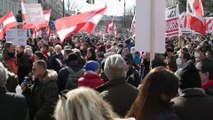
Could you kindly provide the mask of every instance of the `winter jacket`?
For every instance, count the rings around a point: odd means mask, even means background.
[[[126,82],[125,78],[121,78],[117,79],[113,79],[98,87],[97,90],[98,92],[99,90],[100,94],[103,98],[105,100],[111,104],[115,112],[122,117],[124,117],[127,112],[128,111],[129,111],[134,101],[137,96],[138,90],[133,86]]]
[[[174,103],[172,107],[172,108],[176,114],[180,119],[181,120],[213,120],[212,112],[213,110],[213,98],[209,96],[206,95],[203,89],[199,88],[189,88],[184,90],[183,90],[179,97],[177,97],[172,100]]]
[[[58,54],[57,56],[57,54],[53,54],[53,56],[49,58],[48,63],[48,69],[52,69],[58,72],[60,72],[58,71],[62,68],[62,64],[61,61],[63,57],[62,53]]]
[[[25,120],[27,113],[27,102],[24,96],[21,94],[14,93],[8,92],[6,88],[4,87],[0,87],[0,107],[1,105],[0,114],[0,119],[3,120]]]
[[[58,76],[58,80],[57,85],[58,83],[59,92],[60,92],[65,89],[67,80],[68,80],[69,72],[67,69],[67,66],[64,67],[59,71]],[[73,71],[77,72],[81,70],[83,68],[76,62],[70,62],[68,65],[68,67],[72,68]]]
[[[89,87],[95,89],[99,86],[103,84],[104,82],[102,78],[97,74],[95,73],[88,72],[84,74],[78,81],[78,85],[79,87],[82,86]]]
[[[207,95],[209,95],[213,97],[213,80],[209,80],[208,82],[202,85],[202,87],[205,91]]]
[[[8,71],[8,77],[6,85],[7,90],[10,92],[14,92],[15,93],[16,92],[16,88],[19,82],[18,79],[17,75],[16,75],[13,73]]]
[[[32,71],[31,67],[32,69],[32,61],[30,57],[31,56],[26,55],[28,54],[21,53],[17,55],[17,59],[18,71],[18,75],[19,83],[22,83],[24,79],[25,76],[29,76],[27,75]]]
[[[16,58],[14,53],[8,53],[5,49],[3,52],[3,63],[4,61],[7,65],[8,70],[16,74],[18,73],[17,59]]]
[[[55,71],[51,70],[47,70],[45,77],[41,80],[35,80],[35,81],[32,87],[30,95],[26,92],[24,94],[29,97],[30,96],[30,99],[28,99],[30,103],[29,102],[30,112],[30,120],[53,120],[53,114],[55,106],[57,102],[59,93],[56,81],[57,81],[57,74]]]
[[[136,87],[138,87],[138,86],[141,82],[141,81],[138,71],[133,67],[131,67],[127,73],[126,79],[128,83]]]

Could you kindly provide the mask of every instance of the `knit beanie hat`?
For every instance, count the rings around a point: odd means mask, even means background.
[[[77,61],[77,55],[74,53],[70,53],[68,56],[67,64],[68,62],[68,64],[73,61]]]
[[[115,79],[116,78],[120,78],[124,77],[125,79],[126,75],[126,70],[125,72],[126,63],[124,59],[123,59],[121,55],[117,54],[109,56],[105,61],[104,70],[104,71],[109,80]]]
[[[198,87],[199,89],[201,86],[201,81],[199,73],[196,68],[193,61],[190,60],[183,66],[184,67],[175,73],[180,80],[180,84],[179,86],[181,89],[192,88]]]
[[[96,71],[98,69],[99,65],[100,64],[96,61],[94,60],[91,60],[87,61],[84,65],[85,72],[86,71]]]

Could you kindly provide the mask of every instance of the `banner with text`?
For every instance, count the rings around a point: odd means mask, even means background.
[[[6,31],[6,40],[7,42],[11,42],[15,45],[19,45],[23,46],[26,45],[27,35],[27,30],[25,29],[10,29]]]
[[[26,11],[27,17],[26,24],[44,24],[45,22],[44,16],[41,4],[36,4],[32,3],[34,4],[25,4],[24,6]]]
[[[166,31],[165,33],[166,37],[171,37],[180,35],[179,34],[179,6],[177,5],[173,6],[172,6],[166,9]]]

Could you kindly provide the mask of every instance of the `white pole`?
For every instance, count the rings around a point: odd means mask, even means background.
[[[156,21],[155,23],[156,17],[156,0],[151,0],[151,8],[150,6],[151,12],[151,17],[150,15],[151,19],[151,23],[150,36],[151,40],[150,41],[150,62],[154,59],[155,55],[155,47],[156,33]]]

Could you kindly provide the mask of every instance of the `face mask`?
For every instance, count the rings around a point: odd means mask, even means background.
[[[199,58],[200,56],[200,54],[196,52],[194,54],[195,58]]]
[[[183,64],[182,63],[182,62],[181,58],[177,58],[176,60],[176,64],[179,65]]]

